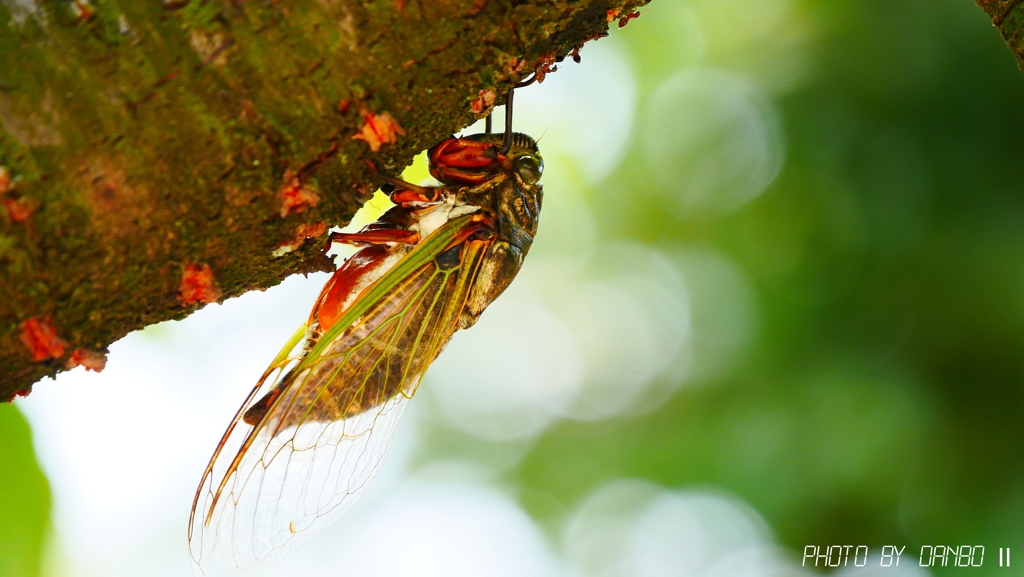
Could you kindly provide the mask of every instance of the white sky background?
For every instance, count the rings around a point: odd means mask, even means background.
[[[517,505],[513,489],[494,484],[494,472],[481,462],[432,462],[412,471],[420,431],[431,421],[492,443],[525,443],[562,418],[590,420],[651,410],[673,392],[663,382],[684,383],[689,375],[705,375],[746,348],[756,328],[756,303],[742,270],[709,249],[666,254],[646,245],[602,242],[588,208],[587,189],[613,171],[628,147],[639,102],[628,58],[614,37],[586,45],[581,65],[566,60],[556,74],[516,95],[516,130],[538,137],[546,161],[544,214],[538,238],[519,278],[470,331],[457,334],[412,401],[383,472],[354,510],[275,566],[253,565],[245,575],[489,576],[770,576],[805,574],[773,547],[771,533],[755,512],[734,497],[706,491],[672,491],[634,480],[613,481],[593,493],[566,519],[564,535],[548,535]],[[98,375],[79,368],[37,385],[31,396],[16,403],[31,421],[38,455],[54,492],[53,534],[47,565],[48,577],[191,576],[186,539],[188,512],[201,472],[231,416],[279,348],[306,317],[328,274],[292,277],[276,287],[206,307],[183,321],[163,323],[129,335],[111,346],[107,369]],[[760,111],[771,116],[771,101],[749,97],[751,84],[717,72],[668,79],[680,94],[707,78],[713,90],[742,90],[737,106],[746,121],[730,122],[717,114],[708,141],[730,143],[760,129]],[[698,20],[685,4],[662,0],[668,16],[693,31]],[[751,186],[719,203],[726,211],[758,195],[774,167]],[[749,154],[781,159],[781,151],[758,152],[756,146],[785,146],[768,138],[748,144]],[[693,131],[677,146],[697,150],[705,133]],[[689,189],[679,202],[715,203]],[[694,346],[715,362],[692,365]],[[658,16],[658,2],[632,28]],[[693,66],[702,46],[685,54],[685,65]]]

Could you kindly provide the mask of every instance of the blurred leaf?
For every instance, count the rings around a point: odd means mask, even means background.
[[[0,575],[7,577],[26,577],[39,575],[45,534],[49,525],[50,497],[49,485],[35,459],[28,422],[13,404],[0,404],[0,484]]]

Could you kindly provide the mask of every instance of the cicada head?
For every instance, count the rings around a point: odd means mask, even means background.
[[[507,152],[503,154],[504,134],[477,134],[459,138],[450,138],[443,141],[428,151],[430,173],[442,183],[455,185],[477,185],[489,180],[499,173],[516,174],[527,184],[534,184],[538,182],[543,172],[543,159],[539,153],[536,141],[529,135],[513,132],[511,146]]]

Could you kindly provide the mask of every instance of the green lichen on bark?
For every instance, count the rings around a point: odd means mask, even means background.
[[[606,32],[610,16],[628,13],[643,0],[396,1],[242,2],[224,0],[132,1],[125,0],[59,1],[3,0],[0,4],[0,164],[15,180],[0,200],[32,209],[26,220],[0,203],[0,400],[68,366],[71,350],[100,351],[129,332],[163,320],[183,318],[201,304],[184,305],[177,294],[186,265],[210,265],[223,299],[272,286],[288,275],[331,268],[322,252],[324,236],[309,238],[291,253],[273,258],[274,250],[296,239],[302,225],[344,224],[374,189],[367,159],[384,171],[397,172],[418,152],[476,119],[470,106],[483,90],[504,91],[544,62],[559,58]],[[62,356],[35,363],[21,337],[26,319],[48,317],[68,347]],[[363,113],[390,113],[407,134],[376,152],[354,137],[364,125]],[[282,190],[297,173],[320,200],[315,206],[282,215]]]
[[[1024,72],[1024,0],[975,0],[976,4],[984,10],[992,20],[994,26],[998,28],[1007,45],[1016,57],[1020,69]]]

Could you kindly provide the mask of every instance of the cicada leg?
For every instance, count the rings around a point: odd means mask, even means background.
[[[546,74],[554,71],[556,67],[549,64],[542,64],[529,78],[516,84],[508,90],[505,106],[505,128],[503,145],[499,152],[503,156],[511,149],[513,132],[512,125],[513,97],[515,88],[522,88],[530,85],[536,82],[542,82]],[[487,132],[491,133],[489,123]]]
[[[378,179],[393,187],[393,192],[384,191],[389,195],[393,194],[395,190],[407,190],[426,195],[430,194],[432,187],[421,186],[410,183],[399,178],[393,177],[374,171],[373,176]]]
[[[398,178],[379,173],[372,166],[374,177],[386,183],[380,189],[388,195],[391,201],[400,206],[407,207],[414,204],[419,205],[438,203],[442,201],[441,194],[441,187],[423,186],[413,184]]]
[[[328,246],[334,243],[362,245],[414,244],[418,243],[420,239],[418,232],[400,229],[377,229],[375,230],[365,230],[356,233],[332,232],[328,240]]]
[[[505,128],[503,145],[498,154],[503,156],[507,154],[511,148],[513,136],[512,122],[513,100],[514,89],[521,85],[525,86],[533,82],[536,77],[536,73],[534,78],[519,84],[508,90],[505,107]]]
[[[415,205],[421,207],[426,205],[442,203],[443,199],[441,195],[442,187],[422,187],[426,192],[403,189],[397,189],[389,194],[389,198],[396,204],[400,206],[407,207]]]

